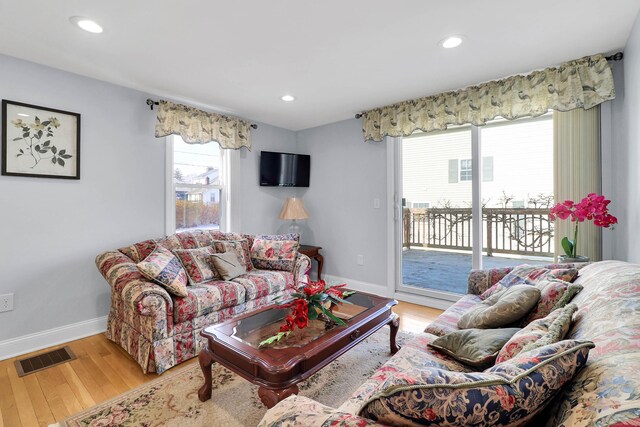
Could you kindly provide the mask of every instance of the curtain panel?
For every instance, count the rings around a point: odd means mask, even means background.
[[[557,202],[568,200],[578,202],[592,192],[601,194],[602,168],[601,164],[600,107],[595,107],[588,110],[578,109],[568,112],[554,112],[554,195]],[[579,233],[577,254],[589,257],[591,261],[598,261],[602,259],[602,228],[594,225],[592,221],[586,221],[579,224]],[[554,244],[556,256],[565,254],[560,243],[563,237],[573,238],[575,223],[568,220],[562,220],[556,219],[554,230]]]
[[[251,140],[250,135],[251,123],[245,120],[214,113],[207,112],[191,107],[166,101],[160,101],[158,106],[155,133],[157,138],[173,134],[180,135],[186,143],[195,144],[203,144],[215,141],[224,149],[238,149],[244,146],[251,150]]]
[[[501,80],[493,81],[455,91],[398,103],[388,106],[363,112],[363,131],[365,140],[381,141],[387,136],[396,137],[409,135],[418,130],[424,131],[445,130],[448,125],[472,124],[479,126],[499,116],[510,120],[528,116],[535,117],[544,114],[550,109],[561,111],[569,111],[577,108],[588,109],[608,100],[615,99],[615,90],[611,68],[603,55],[594,55],[565,63],[559,66],[533,72],[527,75],[516,75]]]

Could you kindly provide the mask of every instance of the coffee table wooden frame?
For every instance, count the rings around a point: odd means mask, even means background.
[[[207,346],[199,353],[199,361],[205,380],[198,393],[199,399],[204,402],[212,397],[212,373],[211,366],[214,360],[249,381],[259,386],[258,394],[262,402],[269,408],[273,407],[281,400],[299,391],[297,384],[313,375],[325,366],[384,326],[390,325],[390,352],[395,353],[400,349],[396,342],[396,337],[399,325],[399,318],[391,309],[398,302],[389,298],[358,292],[372,299],[375,305],[349,320],[347,326],[334,328],[315,340],[304,346],[278,349],[268,348],[257,349],[231,336],[239,320],[274,307],[270,306],[206,328],[201,331],[201,335],[207,340]]]

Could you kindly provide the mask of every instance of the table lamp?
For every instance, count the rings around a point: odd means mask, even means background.
[[[287,198],[278,218],[284,220],[290,220],[292,221],[289,229],[290,233],[295,233],[300,234],[299,230],[299,226],[296,221],[310,218],[305,208],[302,199],[294,197]]]

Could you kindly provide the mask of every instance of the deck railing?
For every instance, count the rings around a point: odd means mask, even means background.
[[[553,256],[553,222],[548,219],[549,209],[529,208],[508,209],[500,208],[483,208],[483,250],[489,257],[494,253],[528,255],[547,257]],[[472,239],[471,226],[472,212],[470,208],[405,208],[403,214],[403,247],[414,246],[472,251]]]

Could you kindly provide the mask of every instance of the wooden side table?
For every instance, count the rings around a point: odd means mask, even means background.
[[[310,258],[315,260],[318,264],[317,276],[317,280],[321,280],[321,277],[323,265],[323,256],[319,252],[323,247],[308,245],[300,245],[298,251],[303,254],[308,256]]]

